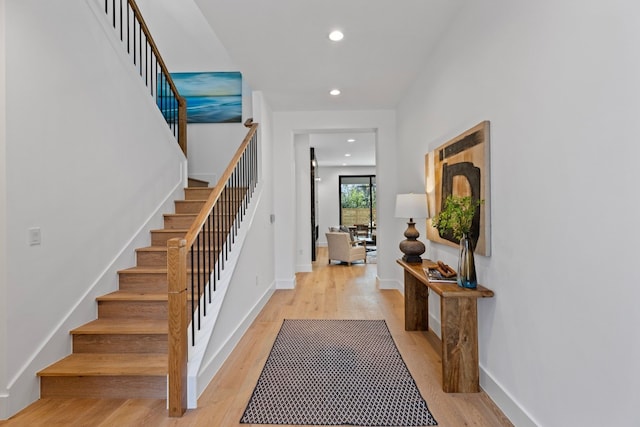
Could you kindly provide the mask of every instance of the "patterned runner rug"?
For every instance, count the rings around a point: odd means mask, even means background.
[[[285,320],[279,333],[240,423],[253,424],[354,425],[361,426],[428,426],[437,425],[398,351],[384,320]]]

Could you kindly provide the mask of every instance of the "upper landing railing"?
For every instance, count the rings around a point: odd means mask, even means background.
[[[161,56],[137,5],[134,0],[104,0],[104,11],[113,27],[131,58],[135,67],[165,118],[184,154],[187,155],[187,122],[186,101],[179,93]]]

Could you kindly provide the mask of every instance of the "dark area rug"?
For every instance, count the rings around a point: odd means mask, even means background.
[[[379,426],[428,426],[437,425],[398,351],[384,320],[285,320],[278,335],[250,400],[240,422],[250,424],[287,424]]]

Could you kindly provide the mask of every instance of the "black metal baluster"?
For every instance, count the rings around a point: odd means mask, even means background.
[[[142,37],[143,34],[142,29],[142,25],[140,24],[138,25],[139,29],[138,35],[139,37],[139,67],[140,71],[139,72],[140,76],[142,76],[142,44],[143,46]]]
[[[201,259],[198,260],[198,282],[200,285],[200,278],[202,278],[202,288],[199,287],[200,295],[202,295],[203,315],[205,318],[207,314],[206,310],[207,306],[206,295],[206,285],[207,281],[205,275],[206,268],[205,267],[205,262],[206,232],[205,223],[202,228],[199,235],[202,235],[202,249],[200,249],[200,254]]]
[[[130,29],[131,23],[130,12],[131,8],[128,2],[127,3],[127,53],[130,54],[130,37],[131,27]]]
[[[201,292],[200,281],[200,277],[197,273],[194,274],[195,271],[199,271],[200,259],[200,234],[197,234],[196,240],[194,244],[196,247],[196,264],[192,266],[191,270],[192,282],[194,279],[194,277],[197,277],[195,283],[197,286],[197,294],[198,330],[202,329],[201,328],[201,317],[200,298]]]
[[[133,30],[133,61],[135,66],[136,64],[136,45],[137,47],[136,38],[136,25],[137,21],[135,12],[134,11]]]
[[[195,306],[195,290],[192,276],[190,281],[191,297],[191,317],[190,315],[192,325],[191,329],[192,333],[192,346],[195,345],[195,323],[194,319],[196,307]],[[194,264],[194,249],[192,246],[190,253],[191,266],[195,265]]]
[[[208,259],[208,263],[209,267],[208,269],[209,291],[209,301],[211,304],[212,296],[212,290],[214,277],[212,277],[213,265],[213,260],[212,256],[213,248],[213,234],[215,231],[213,227],[213,223],[211,213],[211,211],[207,217],[207,221],[209,225],[210,232],[208,238],[209,242]]]

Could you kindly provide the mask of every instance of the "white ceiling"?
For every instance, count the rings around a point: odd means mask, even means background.
[[[261,91],[273,111],[361,110],[393,109],[426,64],[431,50],[464,0],[195,0],[207,20],[252,89]],[[345,36],[342,42],[330,42],[328,33],[339,28]],[[330,134],[336,138],[333,143],[338,145],[328,152],[339,151],[344,135]],[[337,98],[327,94],[331,88],[338,88],[343,92]]]
[[[355,132],[315,133],[310,135],[310,145],[315,148],[316,159],[320,167],[345,166],[373,166],[376,164],[375,151],[375,133],[371,131]],[[356,140],[350,143],[350,139]]]

